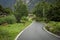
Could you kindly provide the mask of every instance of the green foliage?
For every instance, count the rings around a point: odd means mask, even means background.
[[[0,19],[0,25],[5,23],[12,24],[12,23],[16,23],[16,19],[14,15],[8,15],[10,16],[2,17]]]
[[[27,16],[28,14],[27,6],[21,1],[23,0],[20,0],[16,3],[15,8],[15,16],[17,20],[17,22],[21,22],[20,21],[23,16]]]
[[[6,22],[5,19],[5,17],[1,18],[0,19],[0,25]]]
[[[9,15],[11,16],[7,16],[6,19],[5,19],[8,24],[11,24],[16,23],[16,19],[14,15]]]
[[[33,14],[37,15],[35,16],[41,18],[45,18],[46,20],[46,16],[47,12],[51,9],[50,5],[52,5],[48,3],[44,1],[43,2],[39,2],[35,7],[33,11]]]
[[[0,4],[0,15],[9,15],[13,13],[12,9],[8,8],[3,8]]]
[[[2,5],[0,5],[0,12],[4,12],[4,7],[3,9]]]
[[[38,22],[43,20],[43,18],[37,17],[36,16],[35,20],[38,21]]]
[[[22,17],[21,21],[24,22],[28,21],[28,18],[24,16],[25,17]]]
[[[0,25],[0,40],[14,40],[15,38],[19,33],[20,32],[25,28],[31,23],[31,21],[27,21],[27,23],[26,21],[24,25],[24,23],[20,23],[10,24],[4,26]]]
[[[53,22],[49,22],[46,27],[47,30],[51,31],[51,32],[56,34],[59,35],[60,35],[60,0],[57,0],[55,4],[52,5],[50,10],[47,12],[47,16],[46,16],[48,20],[51,20]],[[54,22],[55,21],[57,22]],[[59,22],[58,23],[58,21],[59,21]]]
[[[55,21],[60,21],[60,0],[57,0],[52,6],[51,4],[51,9],[47,12],[47,16],[46,16],[48,20]]]
[[[13,13],[12,9],[8,8],[5,8],[4,13],[6,13],[6,15],[8,15],[13,14]]]
[[[48,17],[46,18],[52,21],[60,21],[60,7],[57,7],[53,6],[48,12],[46,17]]]
[[[54,21],[50,22],[47,24],[46,29],[58,35],[60,35],[60,22],[52,22]]]
[[[58,0],[57,1],[57,2],[53,4],[50,4],[44,1],[43,2],[39,2],[35,7],[33,11],[33,14],[37,15],[35,16],[39,18],[40,21],[40,18],[44,18],[42,19],[47,22],[50,21],[60,21],[60,1]]]
[[[4,9],[0,4],[0,17],[4,11]]]

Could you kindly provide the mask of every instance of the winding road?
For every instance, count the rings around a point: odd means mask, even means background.
[[[35,22],[33,22],[32,25],[31,25],[26,29],[22,32],[22,34],[16,39],[19,40],[60,40],[60,39],[50,34],[45,31],[44,31],[43,27],[44,27],[43,23]]]

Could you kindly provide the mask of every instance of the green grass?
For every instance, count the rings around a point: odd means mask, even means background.
[[[9,24],[4,26],[0,26],[0,40],[14,40],[15,38],[18,34],[20,32],[25,28],[32,22],[30,21],[26,22],[25,24],[21,23]]]
[[[60,22],[56,22],[50,21],[52,22],[47,23],[46,29],[51,32],[60,36]]]

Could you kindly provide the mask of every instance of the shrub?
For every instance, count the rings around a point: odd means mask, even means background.
[[[15,23],[16,23],[16,19],[14,15],[8,15],[10,16],[1,17],[0,20],[0,25],[6,23],[10,24]]]
[[[23,18],[22,16],[21,22],[25,22],[28,21],[28,18],[24,16]]]
[[[38,21],[38,22],[43,20],[43,18],[38,17],[37,16],[35,20]]]
[[[1,18],[0,19],[0,25],[6,22],[4,17],[3,17]]]
[[[16,23],[16,19],[14,15],[9,15],[11,16],[7,16],[5,19],[8,24],[11,24]]]
[[[60,22],[49,22],[46,27],[46,29],[58,35],[60,35]]]

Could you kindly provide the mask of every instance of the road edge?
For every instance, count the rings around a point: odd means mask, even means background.
[[[15,40],[19,39],[18,38],[24,31],[25,30],[31,26],[35,21],[34,21],[23,30],[16,36]]]
[[[60,38],[60,36],[57,35],[49,31],[44,27],[42,28],[48,33],[58,38]]]

